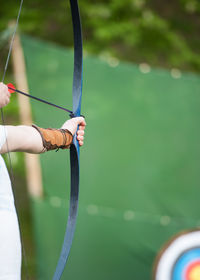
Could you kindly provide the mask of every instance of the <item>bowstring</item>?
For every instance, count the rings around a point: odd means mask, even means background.
[[[2,80],[2,82],[4,82],[6,73],[7,71],[8,65],[10,58],[10,57],[12,50],[15,37],[17,29],[19,22],[19,20],[21,13],[23,2],[23,0],[21,0],[19,9],[16,22],[13,34],[11,40],[8,53],[4,69]]]
[[[3,74],[2,79],[2,83],[4,83],[5,77],[7,71],[10,58],[14,42],[14,41],[18,26],[23,4],[23,0],[21,0],[18,12],[17,18],[14,29],[11,39],[9,47],[8,55],[7,56]],[[9,169],[11,182],[12,188],[15,184],[14,181],[14,175],[9,147],[8,143],[6,130],[5,123],[4,113],[3,112],[3,108],[1,108],[1,116],[2,122],[4,129],[3,128],[6,141],[7,152],[9,165]],[[21,237],[22,253],[24,258],[24,262],[25,268],[26,279],[29,279],[28,268],[26,255],[24,243],[22,237],[22,235],[20,223],[19,218],[18,220],[20,233]],[[14,202],[16,206],[19,206],[17,205],[17,201],[15,198],[15,192],[13,187]],[[15,207],[17,208],[16,212],[18,212],[18,207]]]

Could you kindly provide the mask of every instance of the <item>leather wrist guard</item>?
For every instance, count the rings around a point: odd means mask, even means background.
[[[41,128],[35,125],[32,125],[32,127],[36,129],[40,134],[42,138],[44,148],[48,151],[51,150],[60,149],[58,148],[64,149],[68,149],[72,143],[73,137],[71,133],[71,132],[66,129],[58,129],[46,128],[48,129]]]

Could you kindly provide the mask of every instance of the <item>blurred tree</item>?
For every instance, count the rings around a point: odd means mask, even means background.
[[[154,66],[169,68],[175,67],[185,70],[200,72],[200,41],[199,37],[200,23],[200,2],[197,0],[170,0],[166,1],[152,0],[104,0],[100,1],[92,0],[80,0],[80,6],[83,26],[84,38],[84,46],[85,50],[91,53],[114,57],[124,60],[138,63],[142,62],[146,62]],[[25,0],[24,2],[22,15],[20,21],[20,31],[67,46],[72,46],[71,14],[66,0],[60,0],[56,1],[50,0]],[[18,7],[20,1],[7,0],[2,3],[0,9],[0,14],[1,18],[0,29],[2,31],[7,28],[8,21],[16,17]]]

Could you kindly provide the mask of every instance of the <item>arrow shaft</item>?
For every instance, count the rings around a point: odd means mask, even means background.
[[[11,87],[8,87],[9,89],[14,91],[18,93],[33,99],[43,103],[57,108],[65,111],[71,114],[73,114],[73,112],[72,111],[60,106],[45,100],[34,96],[23,92],[19,90],[15,89]]]

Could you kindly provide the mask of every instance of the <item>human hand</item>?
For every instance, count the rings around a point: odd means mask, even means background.
[[[72,133],[73,137],[76,132],[76,130],[77,132],[77,139],[78,141],[80,146],[83,146],[84,142],[84,132],[86,125],[85,119],[82,117],[76,117],[66,121],[61,128],[63,129],[67,129]],[[78,132],[77,130],[77,126],[78,128]]]
[[[8,87],[4,84],[1,81],[0,86],[0,108],[2,108],[7,105],[10,101],[10,97],[11,95],[8,90]]]

